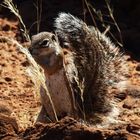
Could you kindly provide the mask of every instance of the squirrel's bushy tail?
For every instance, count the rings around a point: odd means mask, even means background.
[[[62,13],[60,13],[58,17],[59,18],[56,18],[55,22],[55,26],[57,30],[56,31],[58,35],[62,38],[63,38],[63,41],[73,41],[75,40],[76,42],[81,41],[80,38],[81,36],[82,38],[85,37],[85,33],[86,33],[84,30],[84,28],[88,29],[86,25],[83,21],[78,19],[78,18],[75,17],[70,14]]]
[[[78,73],[78,75],[73,75],[73,81],[71,81],[72,87],[74,91],[75,96],[77,99],[79,106],[82,106],[82,102],[84,105],[80,108],[85,111],[86,114],[91,114],[94,112],[106,112],[111,109],[110,108],[110,104],[108,100],[106,98],[107,89],[110,83],[112,83],[117,80],[118,76],[119,73],[120,75],[120,68],[123,60],[119,59],[121,58],[121,53],[117,50],[120,50],[114,46],[108,38],[103,35],[97,30],[93,27],[93,29],[88,27],[85,22],[82,21],[75,17],[70,14],[62,13],[60,13],[58,17],[55,21],[56,33],[57,34],[60,41],[62,47],[70,49],[73,53],[74,59],[74,63]]]

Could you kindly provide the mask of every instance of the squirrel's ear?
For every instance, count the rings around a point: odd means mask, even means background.
[[[31,37],[31,43],[35,43],[38,39],[38,34],[34,35]]]
[[[34,44],[35,41],[36,36],[35,38],[35,36],[37,35],[33,35],[31,38],[31,46],[34,46],[35,42]]]
[[[31,35],[31,40],[34,40],[35,39],[35,35],[33,35],[32,37]]]

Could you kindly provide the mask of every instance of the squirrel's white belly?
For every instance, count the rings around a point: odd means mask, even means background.
[[[67,88],[65,79],[63,78],[65,77],[64,74],[64,70],[62,69],[52,75],[50,75],[46,76],[46,85],[48,89],[50,94],[55,107],[56,112],[58,116],[67,115],[73,114],[72,113],[73,109],[71,103],[70,95]]]

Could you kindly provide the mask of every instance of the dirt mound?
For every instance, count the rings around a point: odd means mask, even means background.
[[[28,140],[33,140],[31,139],[42,140],[46,139],[49,140],[63,140],[61,139],[70,140],[79,140],[77,139],[84,140],[94,140],[92,139],[99,140],[105,140],[103,139],[110,140],[118,140],[122,139],[127,140],[139,140],[140,137],[136,135],[131,131],[136,131],[138,128],[138,126],[126,125],[118,127],[120,128],[115,128],[111,130],[105,129],[97,129],[92,126],[88,126],[82,123],[80,123],[71,118],[67,117],[64,118],[56,123],[46,124],[36,124],[35,126],[27,128],[25,131],[19,133],[15,127],[16,123],[10,118],[5,118],[5,116],[2,120],[0,116],[0,122],[1,120],[0,127],[0,138],[4,140],[14,139],[19,140],[23,140],[21,139]],[[6,121],[7,119],[7,123]]]
[[[26,69],[26,56],[21,53],[16,47],[15,45],[9,43],[4,41],[5,40],[0,40],[0,78],[0,113],[2,108],[4,108],[4,105],[2,107],[1,104],[6,104],[5,106],[9,106],[11,111],[11,112],[10,116],[15,117],[18,122],[20,128],[25,128],[29,126],[35,122],[38,113],[40,108],[39,96],[36,93],[34,85],[29,76],[27,76]],[[10,22],[5,19],[0,19],[0,26],[2,29],[0,32],[0,36],[4,36],[16,39],[18,34],[17,22]]]

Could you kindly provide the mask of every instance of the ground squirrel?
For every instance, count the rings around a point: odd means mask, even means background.
[[[29,49],[32,55],[35,59],[43,68],[45,73],[46,79],[46,84],[50,94],[56,110],[57,116],[60,118],[67,115],[72,116],[73,116],[73,108],[72,101],[73,103],[71,96],[69,92],[68,82],[65,81],[67,80],[66,77],[64,67],[63,68],[64,62],[64,51],[60,46],[57,38],[53,33],[47,32],[42,32],[38,34],[33,36],[32,37],[32,43],[30,48]],[[52,120],[54,120],[52,107],[51,109],[50,104],[48,100],[46,100],[44,99],[48,98],[44,92],[42,88],[41,90],[41,98],[43,106],[41,113],[38,120],[44,121],[46,113],[47,111],[50,118]],[[44,118],[43,120],[42,114],[43,114]]]
[[[107,97],[108,87],[113,86],[117,86],[118,83],[123,82],[125,83],[125,79],[124,76],[126,72],[125,60],[118,48],[114,46],[108,38],[101,34],[99,30],[93,27],[89,27],[81,20],[69,14],[64,13],[60,13],[58,17],[55,21],[56,31],[55,29],[56,37],[54,34],[46,32],[40,33],[32,37],[32,46],[30,49],[30,51],[37,62],[44,68],[47,78],[46,83],[49,88],[58,115],[64,114],[73,116],[75,112],[75,116],[83,119],[90,120],[95,113],[104,114],[112,110],[112,104],[111,99]],[[120,70],[124,70],[124,75],[120,75]],[[65,78],[67,78],[69,84],[66,85]],[[69,92],[71,92],[71,96],[70,97]]]

